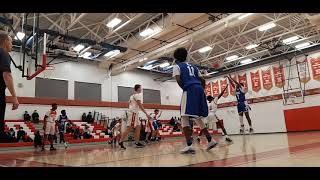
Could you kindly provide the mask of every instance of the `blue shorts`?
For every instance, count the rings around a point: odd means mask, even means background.
[[[183,93],[181,101],[181,116],[196,117],[194,118],[201,117],[207,117],[208,115],[208,107],[205,93],[204,92],[203,86],[196,84],[189,86]]]
[[[238,113],[247,112],[248,112],[249,108],[248,105],[247,105],[243,102],[238,102],[237,107]]]
[[[154,128],[154,130],[158,130],[158,124],[155,122],[152,123],[152,124]]]

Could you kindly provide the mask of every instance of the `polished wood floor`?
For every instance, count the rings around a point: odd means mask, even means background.
[[[306,132],[302,133],[285,133],[237,136],[230,136],[234,141],[232,145],[227,145],[222,141],[218,147],[206,152],[206,141],[203,137],[200,144],[194,143],[196,154],[192,155],[183,155],[178,152],[185,146],[184,138],[167,139],[159,143],[153,143],[148,145],[144,148],[134,148],[131,144],[127,144],[128,150],[119,150],[119,148],[106,144],[79,146],[73,146],[65,150],[63,146],[59,146],[58,150],[55,152],[46,151],[41,153],[39,150],[29,149],[16,150],[8,149],[0,149],[0,167],[9,167],[13,166],[18,167],[77,166],[85,167],[89,166],[108,167],[160,167],[164,166],[175,167],[183,166],[206,167],[230,167],[234,166],[249,167],[260,167],[271,166],[275,167],[290,166],[320,166],[320,132]]]

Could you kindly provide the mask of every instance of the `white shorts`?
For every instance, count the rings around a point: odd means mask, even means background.
[[[147,119],[145,130],[145,132],[150,132],[154,131],[154,126],[152,125],[152,121],[148,120]]]
[[[49,135],[55,135],[56,131],[55,129],[56,129],[55,127],[55,123],[49,122],[47,122],[46,124],[45,131],[46,136],[47,135],[51,134]]]
[[[134,128],[139,125],[140,127],[141,123],[139,119],[138,113],[132,112],[128,112],[128,119],[127,126],[133,127]]]
[[[120,131],[114,131],[113,134],[114,137],[118,136],[120,133]]]

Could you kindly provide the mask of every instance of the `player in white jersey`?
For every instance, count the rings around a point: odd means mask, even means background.
[[[116,144],[116,141],[120,141],[121,135],[121,131],[122,121],[123,120],[119,119],[116,124],[111,130],[113,136],[111,140],[109,141],[111,142],[115,141]]]
[[[216,123],[217,127],[217,128],[221,128],[223,132],[223,136],[228,143],[232,143],[232,141],[228,136],[223,124],[223,120],[221,119],[217,116],[218,104],[218,100],[221,98],[228,86],[228,84],[221,93],[217,97],[207,96],[209,112],[209,114],[207,118],[207,123],[209,124]],[[198,141],[199,143],[200,141],[200,136],[202,135],[201,131],[197,139]]]
[[[53,146],[53,138],[56,132],[56,118],[57,114],[56,110],[57,108],[57,104],[53,103],[55,104],[52,104],[52,108],[45,114],[44,120],[44,124],[43,128],[44,132],[44,137],[43,141],[42,150],[43,152],[45,149],[45,145],[46,139],[48,139],[50,143],[50,150],[56,150]]]
[[[121,133],[121,138],[119,144],[121,148],[122,149],[126,149],[124,145],[123,144],[124,139],[127,137],[132,128],[135,128],[135,135],[134,140],[135,138],[135,143],[136,147],[143,147],[145,146],[141,143],[140,142],[140,136],[141,122],[139,119],[139,109],[144,112],[145,116],[146,115],[148,120],[149,120],[151,119],[150,115],[146,112],[142,104],[142,97],[141,95],[142,89],[141,85],[137,84],[134,87],[134,91],[133,95],[130,96],[129,103],[128,118],[127,125],[127,130]]]

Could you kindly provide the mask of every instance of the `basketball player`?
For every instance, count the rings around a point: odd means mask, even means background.
[[[173,68],[173,77],[175,77],[178,84],[183,90],[183,93],[181,101],[181,121],[183,130],[186,140],[187,146],[181,150],[181,153],[196,153],[192,146],[192,130],[190,126],[189,120],[194,120],[206,136],[208,141],[208,145],[207,150],[214,148],[218,144],[212,137],[209,133],[202,119],[208,116],[208,108],[204,91],[205,81],[202,77],[197,67],[186,62],[188,53],[185,48],[177,48],[174,53],[174,57],[176,60],[176,64]]]
[[[240,124],[241,125],[240,130],[240,134],[244,134],[244,129],[245,131],[243,120],[243,114],[245,114],[247,120],[250,127],[249,131],[251,135],[254,131],[252,127],[252,122],[248,111],[251,110],[246,100],[245,95],[244,84],[242,83],[240,83],[231,78],[230,74],[229,76],[227,76],[232,86],[235,87],[234,83],[235,85],[236,83],[236,92],[237,104],[237,108],[239,116]]]
[[[141,121],[139,121],[139,109],[146,115],[148,120],[152,119],[151,118],[150,115],[146,112],[142,104],[142,99],[141,95],[142,89],[141,85],[137,84],[134,87],[134,92],[132,96],[130,96],[129,103],[128,119],[127,126],[127,130],[122,133],[121,134],[121,138],[119,144],[121,148],[122,149],[126,149],[124,145],[123,144],[124,139],[127,137],[132,128],[135,128],[135,143],[136,147],[144,147],[144,145],[139,142],[140,138],[140,135]]]
[[[121,132],[122,120],[120,119],[116,120],[118,121],[114,127],[113,127],[111,131],[112,131],[112,136],[113,134],[112,140],[111,138],[110,142],[114,141],[115,145],[117,141],[120,141],[121,136]]]
[[[56,122],[55,124],[57,114],[56,110],[57,108],[57,104],[53,103],[55,104],[52,104],[52,108],[45,114],[44,121],[44,127],[43,125],[44,133],[44,137],[43,141],[42,150],[43,152],[45,149],[45,145],[46,139],[48,139],[50,143],[50,150],[56,150],[53,146],[53,138],[55,134],[56,128],[55,129]]]
[[[158,141],[162,138],[160,138],[159,128],[157,122],[161,116],[162,112],[163,111],[159,111],[158,109],[155,109],[153,114],[152,112],[150,115],[152,119],[151,123],[150,123],[152,127],[152,140],[154,141]]]
[[[69,119],[66,113],[66,110],[62,110],[61,113],[61,115],[59,117],[58,122],[57,120],[59,134],[60,138],[60,143],[64,143],[65,148],[67,149],[67,147],[68,147],[64,137],[64,134],[66,130],[65,131],[66,127],[66,123]]]
[[[228,136],[223,124],[223,120],[218,118],[218,115],[217,117],[216,113],[218,109],[217,104],[218,101],[222,96],[226,90],[228,86],[228,84],[221,93],[217,97],[207,96],[207,98],[209,106],[209,114],[207,118],[208,125],[210,123],[215,123],[217,124],[217,128],[221,128],[223,132],[223,136],[226,142],[227,141],[228,143],[232,143],[232,141]],[[199,143],[200,142],[200,138],[199,138],[201,134],[200,133],[197,139]]]

